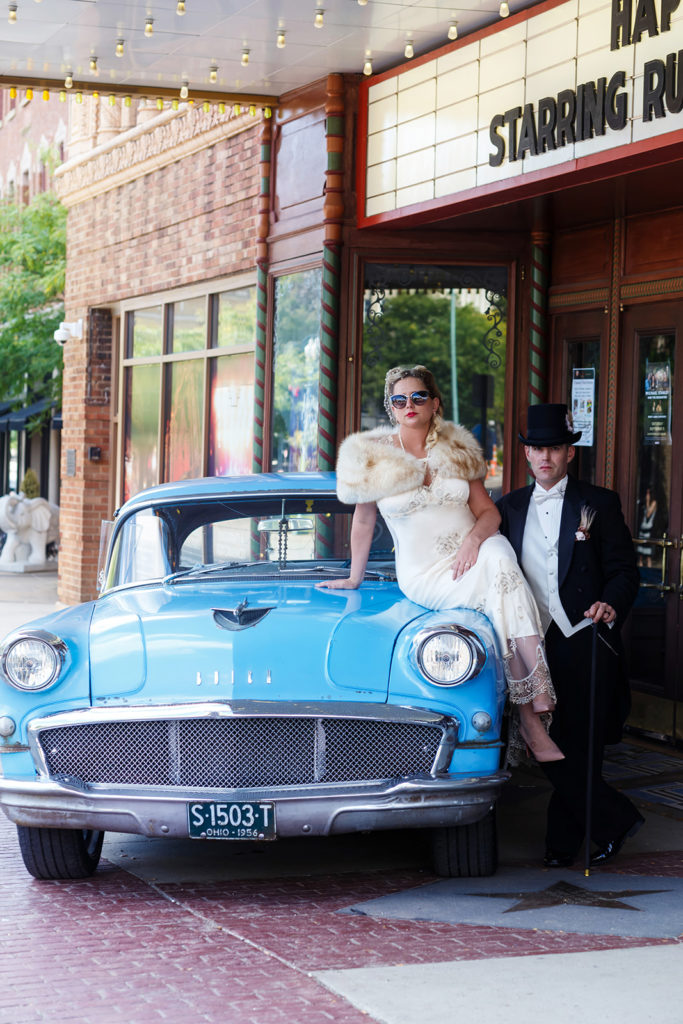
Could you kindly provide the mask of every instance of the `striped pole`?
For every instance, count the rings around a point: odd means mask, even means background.
[[[532,231],[530,315],[530,348],[528,401],[530,405],[547,402],[548,384],[548,363],[547,310],[549,275],[550,236],[548,232]]]
[[[264,471],[264,461],[268,456],[264,448],[265,444],[264,432],[267,352],[267,329],[268,239],[270,206],[270,179],[272,124],[271,118],[264,117],[261,125],[260,182],[257,229],[257,299],[255,347],[254,403],[253,446],[252,470],[257,473]]]

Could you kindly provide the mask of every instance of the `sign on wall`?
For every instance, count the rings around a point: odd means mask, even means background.
[[[433,57],[419,59],[404,69],[388,72],[368,82],[362,113],[367,122],[367,143],[361,221],[407,213],[409,207],[451,204],[481,194],[511,189],[534,178],[549,178],[595,160],[619,159],[626,152],[651,147],[683,131],[683,12],[679,0],[550,0],[538,7],[437,52]]]

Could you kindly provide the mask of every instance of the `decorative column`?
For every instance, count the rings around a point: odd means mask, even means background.
[[[337,395],[340,279],[342,233],[344,213],[344,81],[340,74],[330,74],[327,79],[326,124],[327,165],[323,207],[324,229],[322,283],[321,350],[319,417],[318,422],[318,467],[322,470],[333,470],[336,460]]]
[[[617,413],[617,382],[621,304],[620,299],[620,258],[622,242],[622,218],[616,217],[613,225],[612,258],[609,301],[608,305],[609,327],[607,365],[607,389],[605,435],[605,457],[604,486],[614,488],[616,471],[615,460],[616,419]]]
[[[550,258],[550,233],[544,230],[534,229],[531,235],[532,248],[531,255],[530,308],[530,347],[528,404],[538,404],[547,401],[548,387],[548,331],[547,312]]]
[[[255,355],[253,472],[264,472],[264,458],[268,457],[264,449],[265,396],[266,374],[268,259],[268,242],[270,211],[270,185],[271,163],[272,119],[264,115],[261,127],[260,182],[257,229],[257,298]]]

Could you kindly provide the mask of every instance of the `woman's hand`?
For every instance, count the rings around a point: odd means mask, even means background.
[[[315,589],[328,589],[353,590],[358,589],[359,584],[350,578],[345,578],[343,579],[335,579],[326,581],[322,581],[315,584]]]
[[[477,561],[479,549],[479,542],[469,534],[464,540],[459,548],[452,566],[452,573],[453,579],[457,579],[469,570]]]

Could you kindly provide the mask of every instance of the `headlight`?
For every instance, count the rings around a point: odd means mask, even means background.
[[[476,636],[467,630],[456,627],[447,627],[441,630],[424,631],[417,639],[417,662],[422,673],[433,683],[444,686],[455,686],[477,673],[485,661],[486,654]]]
[[[42,631],[36,632],[9,643],[2,652],[2,669],[7,680],[12,686],[24,691],[34,691],[41,690],[49,686],[57,679],[62,667],[65,651],[65,644],[56,637]]]

